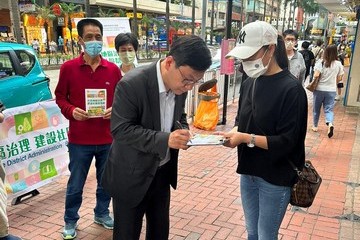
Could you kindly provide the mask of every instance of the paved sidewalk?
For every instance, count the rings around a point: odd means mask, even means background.
[[[284,220],[281,226],[279,239],[287,240],[294,239],[339,239],[343,240],[359,239],[360,233],[360,187],[360,132],[357,128],[360,124],[358,114],[347,113],[341,102],[337,102],[335,109],[334,135],[330,140],[327,136],[327,130],[322,112],[318,133],[311,132],[312,120],[312,109],[311,94],[309,94],[309,119],[306,146],[307,159],[311,160],[323,178],[323,182],[313,206],[308,209],[296,209],[289,206]],[[235,171],[237,164],[237,150],[218,146],[213,147],[193,147],[185,151],[181,151],[179,163],[179,177],[178,190],[172,191],[170,240],[182,240],[213,239],[219,240],[246,239],[245,223],[239,195],[239,176]],[[64,176],[52,183],[38,189],[41,194],[18,205],[8,207],[8,213],[10,221],[10,233],[18,235],[25,239],[61,239],[61,233],[63,226],[64,199],[67,180],[68,176]],[[93,209],[95,205],[95,170],[92,166],[84,191],[83,204],[81,208],[77,239],[111,239],[112,231],[106,230],[93,222]],[[237,102],[228,106],[227,125],[217,127],[218,130],[228,130],[232,128],[237,108]]]

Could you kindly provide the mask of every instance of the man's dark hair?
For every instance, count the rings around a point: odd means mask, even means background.
[[[208,69],[212,63],[212,59],[210,51],[203,40],[199,37],[194,35],[186,35],[178,38],[172,43],[171,48],[168,55],[173,57],[175,61],[177,67],[184,66],[186,65],[197,71],[204,71]]]
[[[77,27],[78,35],[81,37],[83,37],[84,29],[85,26],[89,25],[93,25],[100,28],[101,34],[102,36],[103,34],[103,26],[98,20],[90,18],[84,18],[78,22]]]
[[[120,47],[127,44],[131,44],[134,48],[135,52],[136,51],[138,50],[138,46],[139,44],[137,38],[134,34],[130,33],[121,33],[117,35],[114,41],[115,41],[115,48],[118,53]]]
[[[285,30],[282,35],[283,35],[284,39],[287,35],[293,35],[297,41],[298,37],[298,33],[295,31],[291,29],[287,29],[289,30]]]
[[[319,40],[316,41],[316,45],[320,47],[322,46],[323,42],[323,41],[319,39]]]
[[[309,48],[310,44],[308,41],[304,41],[302,44],[302,48],[306,50]]]

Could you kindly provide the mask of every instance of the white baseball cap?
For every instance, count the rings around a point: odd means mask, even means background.
[[[273,26],[266,22],[262,21],[256,21],[247,24],[242,28],[239,34],[237,41],[236,47],[229,52],[225,57],[234,57],[240,59],[246,59],[250,57],[256,53],[261,47],[272,44],[277,44],[278,32]]]

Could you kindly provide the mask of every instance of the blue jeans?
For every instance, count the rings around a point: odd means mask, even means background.
[[[333,123],[334,119],[334,115],[333,108],[334,110],[336,92],[323,91],[319,91],[315,90],[313,94],[313,126],[318,128],[318,124],[320,115],[321,106],[323,105],[325,116],[326,123]]]
[[[96,205],[94,211],[96,217],[103,217],[109,215],[109,204],[111,199],[109,194],[105,192],[100,183],[107,159],[110,146],[110,144],[102,145],[81,145],[68,143],[70,162],[68,166],[71,174],[67,184],[65,207],[65,214],[64,219],[65,223],[76,223],[79,218],[78,212],[82,202],[83,188],[94,156],[96,160],[95,164],[96,168],[97,187],[96,192]]]
[[[248,233],[248,240],[274,240],[278,239],[278,232],[290,200],[291,188],[289,187],[273,185],[258,177],[247,175],[241,175],[241,196],[245,219],[246,228]]]

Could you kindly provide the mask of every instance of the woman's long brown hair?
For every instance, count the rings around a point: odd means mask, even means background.
[[[336,45],[330,45],[325,48],[325,49],[323,57],[324,65],[326,68],[330,67],[332,62],[338,59],[338,54]]]

